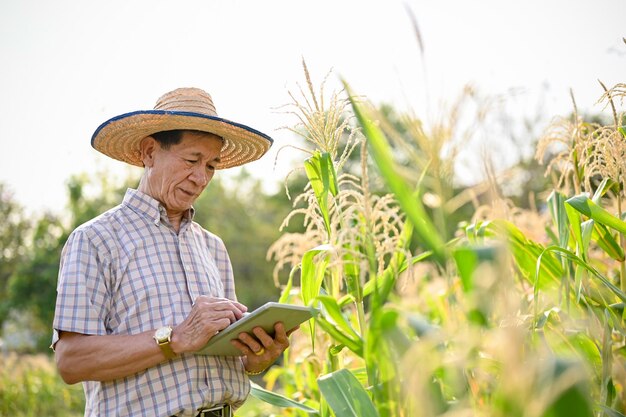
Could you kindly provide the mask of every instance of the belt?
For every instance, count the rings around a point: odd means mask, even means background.
[[[196,417],[232,417],[232,410],[229,404],[225,404],[227,405],[218,406],[210,408],[205,408],[198,410]]]

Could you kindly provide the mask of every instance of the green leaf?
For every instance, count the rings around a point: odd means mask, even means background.
[[[566,204],[570,205],[576,210],[597,222],[612,228],[622,233],[626,234],[626,222],[623,221],[595,203],[585,194],[581,194],[567,199]]]
[[[543,417],[592,417],[594,416],[589,387],[586,381],[576,381],[558,391],[552,402],[542,414]],[[569,363],[564,360],[555,360],[555,366],[545,369],[546,374],[546,379],[545,383],[548,387],[552,387],[561,381],[566,380],[565,375],[572,374],[571,368],[581,366],[577,363]]]
[[[319,415],[319,411],[295,401],[282,395],[265,389],[251,381],[251,389],[250,394],[254,397],[260,400],[275,406],[283,408],[296,408],[312,415]]]
[[[594,227],[592,235],[592,239],[612,258],[616,260],[621,262],[626,259],[624,252],[622,248],[606,226],[596,222],[594,222]]]
[[[602,182],[598,186],[592,198],[592,201],[597,204],[599,204],[600,200],[603,195],[614,187],[619,187],[619,184],[609,178],[604,178]]]
[[[592,237],[592,233],[594,229],[595,221],[590,219],[581,223],[581,232],[582,244],[581,242],[582,248],[582,253],[584,254],[584,258],[586,259],[590,241]]]
[[[360,278],[360,269],[357,258],[354,254],[354,249],[351,247],[346,247],[342,257],[343,275],[345,281],[347,293],[346,296],[350,297],[354,300],[363,300],[363,293]]]
[[[301,295],[303,303],[308,306],[319,294],[324,276],[329,260],[330,255],[329,252],[333,249],[332,245],[321,245],[309,250],[304,254],[301,265]],[[315,340],[315,324],[318,321],[313,321],[309,326],[311,342],[314,347]],[[314,262],[317,255],[324,252],[327,252],[323,259],[318,262]]]
[[[541,245],[529,239],[513,224],[507,221],[501,220],[494,220],[496,221],[486,222],[481,226],[485,231],[498,236],[506,237],[512,254],[520,271],[525,278],[538,289],[555,288],[560,284],[563,273],[563,268],[560,261],[551,251],[545,254],[545,248]],[[541,256],[541,263],[537,262]]]
[[[564,203],[566,198],[563,194],[553,191],[547,199],[548,206],[553,220],[557,227],[559,246],[567,248],[569,238],[568,217]]]
[[[406,222],[404,226],[391,260],[388,265],[381,274],[374,275],[372,279],[365,284],[364,293],[366,295],[372,294],[372,299],[371,308],[375,310],[385,303],[394,287],[400,273],[404,271],[409,265],[406,259],[406,250],[411,240],[413,233],[414,227],[410,222]],[[431,255],[431,251],[420,255],[412,259],[412,264]]]
[[[600,407],[603,411],[608,417],[626,417],[626,415],[623,414],[618,411],[608,407],[604,405],[600,405]],[[624,134],[626,138],[626,133],[624,133]]]
[[[601,353],[599,352],[598,347],[595,342],[591,337],[586,334],[582,332],[577,332],[573,335],[569,336],[570,341],[573,346],[586,360],[589,364],[599,369],[601,367],[602,363]]]
[[[364,356],[363,355],[363,344],[361,339],[357,340],[354,340],[344,333],[336,326],[325,318],[318,315],[315,321],[325,332],[341,345],[346,347],[355,353],[360,357]],[[338,349],[341,350],[342,348]]]
[[[544,255],[550,252],[557,252],[566,255],[568,259],[583,267],[595,277],[615,295],[624,302],[626,302],[626,294],[613,284],[610,280],[600,273],[588,263],[581,259],[577,255],[570,251],[556,246],[550,246],[544,249],[544,253],[541,254],[540,258],[537,262],[539,263]]]
[[[303,303],[308,306],[313,299],[319,295],[323,279],[329,260],[329,252],[333,250],[332,245],[324,244],[309,250],[303,256],[301,267],[301,287]],[[328,252],[321,261],[315,263],[315,257],[322,252]]]
[[[618,128],[619,132],[626,138],[626,126],[622,126]]]
[[[333,162],[329,153],[322,153],[316,150],[313,155],[304,162],[305,171],[310,182],[323,218],[328,235],[330,236],[331,232],[330,223],[330,216],[328,206],[328,201],[329,195],[336,196],[338,192],[338,188],[336,174]]]
[[[415,227],[417,235],[427,248],[433,252],[433,258],[441,265],[445,264],[446,259],[444,242],[428,215],[420,199],[415,196],[403,178],[399,175],[392,154],[391,148],[383,132],[371,119],[365,108],[358,104],[345,81],[344,85],[349,94],[349,98],[354,112],[371,149],[371,154],[383,178],[397,199],[399,204],[407,216],[408,220],[412,222]]]
[[[297,268],[293,268],[289,275],[287,284],[286,285],[282,292],[280,297],[278,301],[280,303],[288,303],[290,298],[292,286],[293,286],[293,276]]]
[[[578,254],[584,254],[583,247],[583,242],[581,226],[581,217],[580,213],[576,210],[569,204],[565,204],[565,211],[571,227],[572,231],[576,244],[576,249]],[[567,245],[559,245],[562,247],[567,249]]]
[[[322,309],[320,314],[323,314],[327,321],[333,324],[341,330],[345,334],[349,336],[354,340],[358,340],[360,336],[355,331],[346,319],[343,314],[337,300],[330,296],[326,295],[320,295],[315,299],[321,302],[323,308]]]
[[[474,287],[473,280],[474,272],[481,261],[494,261],[497,256],[497,248],[492,246],[482,246],[474,245],[472,246],[462,246],[455,248],[453,255],[456,262],[458,272],[462,283],[463,289],[466,293],[471,291]]]
[[[341,369],[332,373],[322,376],[318,380],[318,384],[322,394],[337,417],[380,417],[368,394],[363,387],[352,373],[346,369]]]

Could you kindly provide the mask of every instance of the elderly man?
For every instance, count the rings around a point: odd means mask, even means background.
[[[192,87],[175,90],[162,96],[153,110],[132,112],[115,117],[102,124],[92,136],[92,147],[110,157],[145,168],[137,189],[128,190],[121,204],[76,229],[69,238],[62,254],[52,344],[61,376],[68,383],[83,382],[86,398],[85,416],[232,416],[232,409],[241,405],[249,392],[248,375],[258,374],[272,364],[289,345],[288,334],[279,322],[272,337],[259,328],[233,342],[242,354],[237,357],[223,357],[194,354],[215,334],[243,316],[247,308],[236,300],[234,281],[229,257],[222,240],[194,222],[192,205],[213,177],[215,170],[237,166],[260,158],[272,144],[271,138],[249,127],[218,117],[211,98],[206,92]]]

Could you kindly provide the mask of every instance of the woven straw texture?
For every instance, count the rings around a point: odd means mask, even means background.
[[[91,143],[94,148],[112,158],[137,166],[143,166],[140,155],[139,145],[142,139],[157,132],[171,130],[197,130],[215,134],[225,139],[217,169],[223,169],[238,166],[258,159],[266,153],[273,141],[269,136],[247,126],[218,117],[212,100],[209,94],[197,88],[181,88],[165,94],[158,100],[154,110],[147,110],[128,113],[109,119],[98,128],[92,137]]]

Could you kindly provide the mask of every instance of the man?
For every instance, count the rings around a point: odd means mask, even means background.
[[[60,375],[68,383],[83,382],[86,398],[86,416],[232,416],[232,410],[241,405],[249,392],[248,376],[260,373],[274,362],[289,345],[288,334],[280,323],[276,323],[274,338],[258,327],[250,334],[242,333],[233,344],[241,351],[242,357],[219,357],[194,354],[215,334],[243,316],[247,308],[236,300],[231,264],[223,241],[193,222],[193,203],[211,180],[216,170],[240,165],[260,158],[272,144],[271,138],[249,127],[217,117],[211,97],[203,90],[183,87],[161,96],[154,109],[123,114],[104,122],[92,136],[92,147],[110,157],[145,168],[137,190],[129,189],[121,204],[78,228],[70,235],[62,254],[52,342]]]

